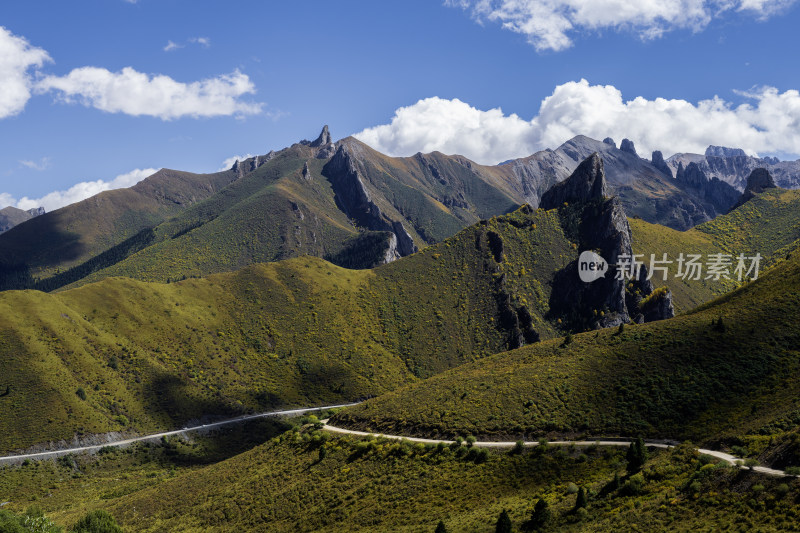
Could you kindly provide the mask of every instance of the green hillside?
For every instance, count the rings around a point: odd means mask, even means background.
[[[143,431],[159,427],[171,427],[205,414],[228,414],[283,405],[310,405],[378,394],[471,360],[518,345],[520,339],[549,338],[557,334],[557,325],[546,320],[551,278],[577,253],[563,234],[556,212],[523,210],[468,228],[454,237],[414,255],[373,270],[347,270],[310,256],[248,267],[237,272],[167,284],[148,283],[125,278],[112,278],[57,294],[10,290],[0,294],[0,357],[4,370],[0,386],[10,386],[10,394],[0,398],[0,449],[20,448],[44,441],[110,431]]]
[[[753,530],[774,531],[791,529],[798,518],[798,482],[745,472],[698,455],[690,446],[680,446],[668,452],[652,453],[639,473],[626,473],[625,448],[539,446],[519,453],[444,446],[428,446],[390,441],[333,437],[308,429],[290,431],[249,451],[205,467],[190,458],[207,446],[205,439],[191,441],[171,440],[158,447],[138,447],[124,451],[109,451],[97,458],[73,457],[59,461],[4,468],[0,480],[0,496],[15,494],[9,510],[20,512],[33,502],[58,523],[72,524],[92,509],[108,510],[127,531],[292,531],[361,532],[374,531],[433,532],[441,520],[450,531],[494,532],[499,513],[507,509],[514,531],[524,531],[540,498],[548,503],[549,516],[541,525],[545,531],[618,531],[636,528],[648,531]],[[579,487],[587,494],[587,507],[575,510]]]
[[[797,247],[800,237],[800,218],[796,217],[800,206],[800,190],[769,189],[733,211],[686,231],[678,231],[636,218],[630,219],[634,253],[645,255],[642,261],[648,264],[653,253],[658,261],[666,253],[669,260],[676,261],[680,254],[700,254],[704,263],[710,254],[730,254],[733,259],[732,273],[739,253],[749,257],[758,253],[762,255],[761,271],[780,260]],[[706,274],[699,280],[677,278],[677,262],[669,266],[669,274],[666,283],[657,272],[652,281],[657,286],[666,286],[670,288],[677,313],[688,311],[736,288],[739,284],[736,279],[724,280],[705,279]]]
[[[533,438],[543,435],[638,435],[704,442],[723,438],[777,434],[793,426],[798,408],[798,342],[800,335],[795,319],[800,311],[800,258],[795,253],[789,260],[780,260],[766,275],[694,312],[669,320],[640,325],[628,325],[624,329],[589,332],[562,339],[555,339],[478,361],[387,394],[337,415],[336,422],[350,426],[404,434],[464,435],[471,434],[499,438]]]
[[[235,173],[197,174],[166,169],[162,169],[131,188],[103,192],[93,197],[34,218],[0,235],[0,288],[15,287],[29,276],[36,278],[48,277],[82,263],[134,236],[144,229],[151,227],[180,212],[189,206],[210,196],[236,179]]]

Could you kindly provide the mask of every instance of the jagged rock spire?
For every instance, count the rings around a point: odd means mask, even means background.
[[[620,150],[629,153],[638,157],[633,141],[626,138],[622,140],[620,146]]]
[[[661,151],[656,150],[652,152],[651,162],[654,167],[662,172],[666,174],[671,178],[673,177],[672,171],[664,159]]]
[[[332,142],[331,134],[330,134],[328,125],[324,125],[323,129],[317,139],[310,144],[311,147],[319,147],[324,146]]]
[[[559,207],[565,203],[572,203],[583,202],[608,196],[608,189],[605,176],[603,162],[598,153],[595,152],[581,163],[567,179],[555,185],[543,194],[539,207],[547,210]]]

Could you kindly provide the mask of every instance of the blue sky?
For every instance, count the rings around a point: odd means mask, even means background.
[[[232,155],[261,154],[316,135],[323,124],[330,124],[334,139],[354,134],[385,152],[400,156],[435,149],[493,163],[559,144],[575,134],[632,138],[645,158],[653,148],[666,152],[700,151],[709,143],[741,146],[750,152],[796,158],[800,152],[800,71],[797,64],[799,8],[788,0],[665,0],[655,7],[613,0],[439,0],[308,2],[139,0],[35,1],[9,0],[0,13],[0,127],[0,202],[28,207],[47,194],[83,184],[75,190],[48,197],[51,208],[108,187],[130,185],[152,169],[166,167],[199,172],[215,171]]]

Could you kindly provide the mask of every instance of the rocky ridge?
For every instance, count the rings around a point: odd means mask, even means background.
[[[610,267],[604,276],[590,283],[580,281],[578,259],[556,274],[550,304],[552,318],[558,318],[570,328],[579,330],[584,329],[612,327],[631,321],[641,322],[664,319],[675,315],[669,291],[662,291],[649,299],[648,313],[644,314],[640,306],[641,302],[653,293],[653,285],[647,278],[647,268],[643,265],[626,269],[633,274],[631,280],[616,275],[618,266],[625,268],[633,254],[631,230],[622,204],[618,197],[608,198],[604,164],[598,153],[594,153],[581,163],[568,179],[555,186],[543,196],[541,207],[545,209],[558,209],[565,231],[572,240],[578,243],[578,252],[590,250],[600,255]]]

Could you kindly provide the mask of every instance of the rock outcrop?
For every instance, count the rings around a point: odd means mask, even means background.
[[[601,141],[605,144],[607,144],[614,147],[615,148],[617,147],[615,142],[611,137],[607,137]]]
[[[743,149],[737,148],[732,148],[719,146],[709,145],[705,151],[705,156],[720,157],[746,157],[747,155]]]
[[[727,213],[737,201],[739,195],[735,188],[715,177],[709,178],[699,165],[695,162],[691,162],[684,168],[682,163],[679,163],[675,178],[677,182],[702,200],[706,210],[712,218],[720,214]]]
[[[731,210],[735,209],[764,191],[771,188],[777,188],[774,180],[769,171],[764,168],[758,168],[753,170],[747,179],[747,184],[744,192],[738,200]]]
[[[646,320],[638,306],[641,299],[653,293],[653,285],[646,278],[646,266],[624,269],[632,274],[631,279],[616,275],[618,268],[624,268],[632,258],[631,230],[621,202],[617,197],[607,198],[607,188],[602,158],[592,153],[567,180],[555,186],[542,197],[542,208],[558,207],[565,233],[572,241],[577,243],[579,252],[590,250],[601,256],[610,268],[603,277],[588,283],[580,280],[578,260],[573,261],[556,274],[550,301],[551,318],[558,318],[570,328],[580,330],[598,327],[611,327],[635,320]],[[649,315],[650,320],[669,318],[675,314],[670,304]]]
[[[328,125],[324,125],[322,130],[318,138],[309,144],[310,147],[321,147],[332,143],[332,140]]]
[[[667,175],[671,178],[674,177],[672,171],[664,159],[661,151],[655,150],[652,154],[651,161],[653,166]]]
[[[638,156],[633,141],[630,140],[626,138],[621,141],[620,148],[621,151],[629,153],[633,155]]]
[[[322,174],[329,179],[333,188],[337,205],[356,225],[374,231],[387,231],[393,233],[397,239],[396,249],[400,256],[406,256],[415,253],[418,249],[411,236],[400,221],[392,220],[387,217],[373,200],[364,182],[357,159],[352,153],[348,145],[341,144],[332,158],[323,168]]]
[[[596,151],[581,163],[573,173],[565,180],[555,185],[543,194],[539,206],[546,210],[562,207],[565,203],[584,202],[598,198],[605,198],[608,194],[608,188],[606,183],[602,160]]]

